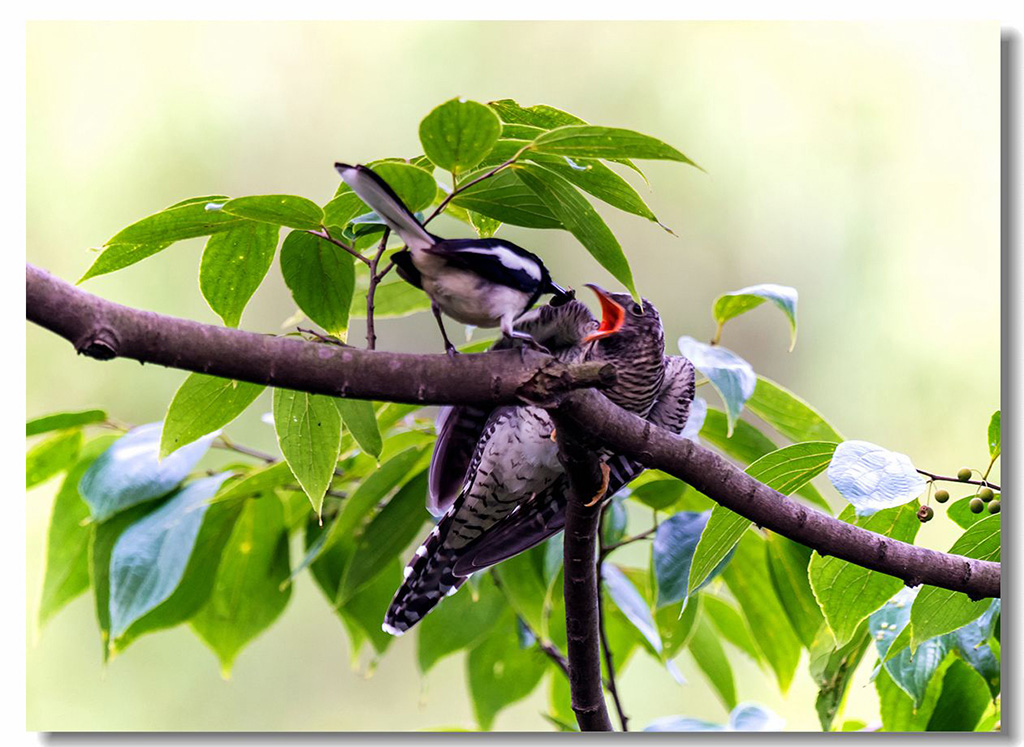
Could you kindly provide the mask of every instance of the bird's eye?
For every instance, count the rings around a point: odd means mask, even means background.
[[[631,308],[631,313],[635,316],[643,316],[643,309],[640,304],[634,303]]]

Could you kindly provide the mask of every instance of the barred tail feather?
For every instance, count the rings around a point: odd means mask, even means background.
[[[453,594],[468,579],[454,575],[454,567],[458,557],[459,551],[444,544],[454,519],[454,512],[449,512],[441,520],[416,551],[412,559],[404,569],[405,580],[396,593],[385,615],[382,629],[391,635],[400,636],[425,616],[447,595]]]

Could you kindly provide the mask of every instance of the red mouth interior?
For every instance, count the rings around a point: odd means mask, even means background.
[[[625,317],[625,309],[602,290],[593,285],[588,285],[598,298],[602,311],[602,318],[598,330],[587,336],[586,341],[598,339],[608,336],[617,332],[622,328]]]

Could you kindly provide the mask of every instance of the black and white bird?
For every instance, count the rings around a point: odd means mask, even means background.
[[[407,248],[392,255],[398,274],[409,283],[425,291],[432,301],[432,309],[444,339],[446,352],[453,354],[455,350],[447,335],[440,312],[463,324],[487,328],[500,327],[504,335],[532,342],[532,338],[514,328],[514,321],[533,306],[542,294],[551,293],[566,301],[572,294],[553,282],[546,267],[538,256],[511,242],[492,238],[443,239],[428,232],[386,182],[366,166],[335,163],[336,168],[347,185],[401,238]]]
[[[414,625],[447,594],[454,593],[471,573],[530,548],[559,530],[559,511],[563,518],[568,480],[560,463],[551,418],[542,407],[499,407],[488,413],[465,407],[444,412],[429,475],[428,502],[433,510],[446,512],[405,569],[405,580],[392,601],[382,626],[385,631],[398,636]],[[557,307],[545,306],[525,317],[519,325],[563,361],[605,360],[618,363],[616,383],[604,392],[612,401],[642,417],[656,416],[670,427],[687,416],[693,385],[692,366],[672,364],[672,384],[666,387],[663,329],[656,310],[648,301],[638,305],[626,294],[612,294],[591,285],[602,305],[601,323],[577,300]],[[607,454],[609,488],[618,489],[640,471],[637,465]],[[492,531],[500,534],[497,544],[490,539]],[[594,500],[610,496],[608,490]],[[662,397],[665,404],[655,408]]]

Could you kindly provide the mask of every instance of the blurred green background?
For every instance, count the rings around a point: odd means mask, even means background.
[[[70,281],[78,279],[94,258],[90,250],[133,221],[190,195],[291,192],[325,202],[338,184],[332,163],[420,153],[417,123],[431,108],[453,96],[552,104],[598,124],[628,127],[662,138],[701,164],[708,173],[675,164],[644,164],[651,187],[640,190],[677,238],[642,220],[607,210],[608,221],[626,248],[640,289],[661,311],[671,349],[681,333],[707,339],[715,331],[709,307],[717,294],[764,281],[795,286],[800,291],[799,342],[790,354],[785,320],[768,306],[727,325],[722,343],[819,407],[848,438],[866,439],[908,454],[917,465],[938,472],[986,464],[985,427],[999,400],[999,34],[996,23],[944,24],[593,22],[37,23],[28,25],[28,260]],[[398,640],[374,671],[366,660],[352,667],[342,626],[305,575],[279,623],[240,656],[231,681],[221,680],[215,658],[185,627],[145,637],[105,668],[89,595],[78,599],[42,632],[35,631],[46,525],[56,484],[52,482],[28,495],[28,728],[32,730],[147,729],[387,730],[473,724],[460,656],[444,661],[422,682],[414,665],[415,635]],[[27,413],[101,405],[126,423],[159,420],[184,373],[122,361],[105,364],[77,357],[67,343],[29,325]],[[129,306],[218,323],[197,289],[200,242],[192,240],[126,270],[87,282],[84,289]],[[681,688],[642,654],[631,663],[620,683],[634,725],[671,713],[724,721],[725,713],[685,653],[678,661],[690,684]],[[813,685],[804,665],[788,696],[780,698],[773,681],[735,653],[739,697],[769,704],[795,729],[817,729]],[[557,279],[572,285],[612,282],[568,233],[505,228],[499,234],[541,253]],[[243,317],[242,327],[275,334],[295,308],[275,266]],[[441,347],[429,315],[379,323],[381,348],[437,352]],[[547,729],[542,688],[498,718],[498,729]],[[228,431],[253,447],[274,448],[273,433],[258,418],[270,405],[263,400]],[[872,720],[878,709],[865,665],[852,688],[846,717]],[[955,534],[947,521],[924,526],[919,540],[945,550]],[[465,230],[448,221],[437,232]]]

